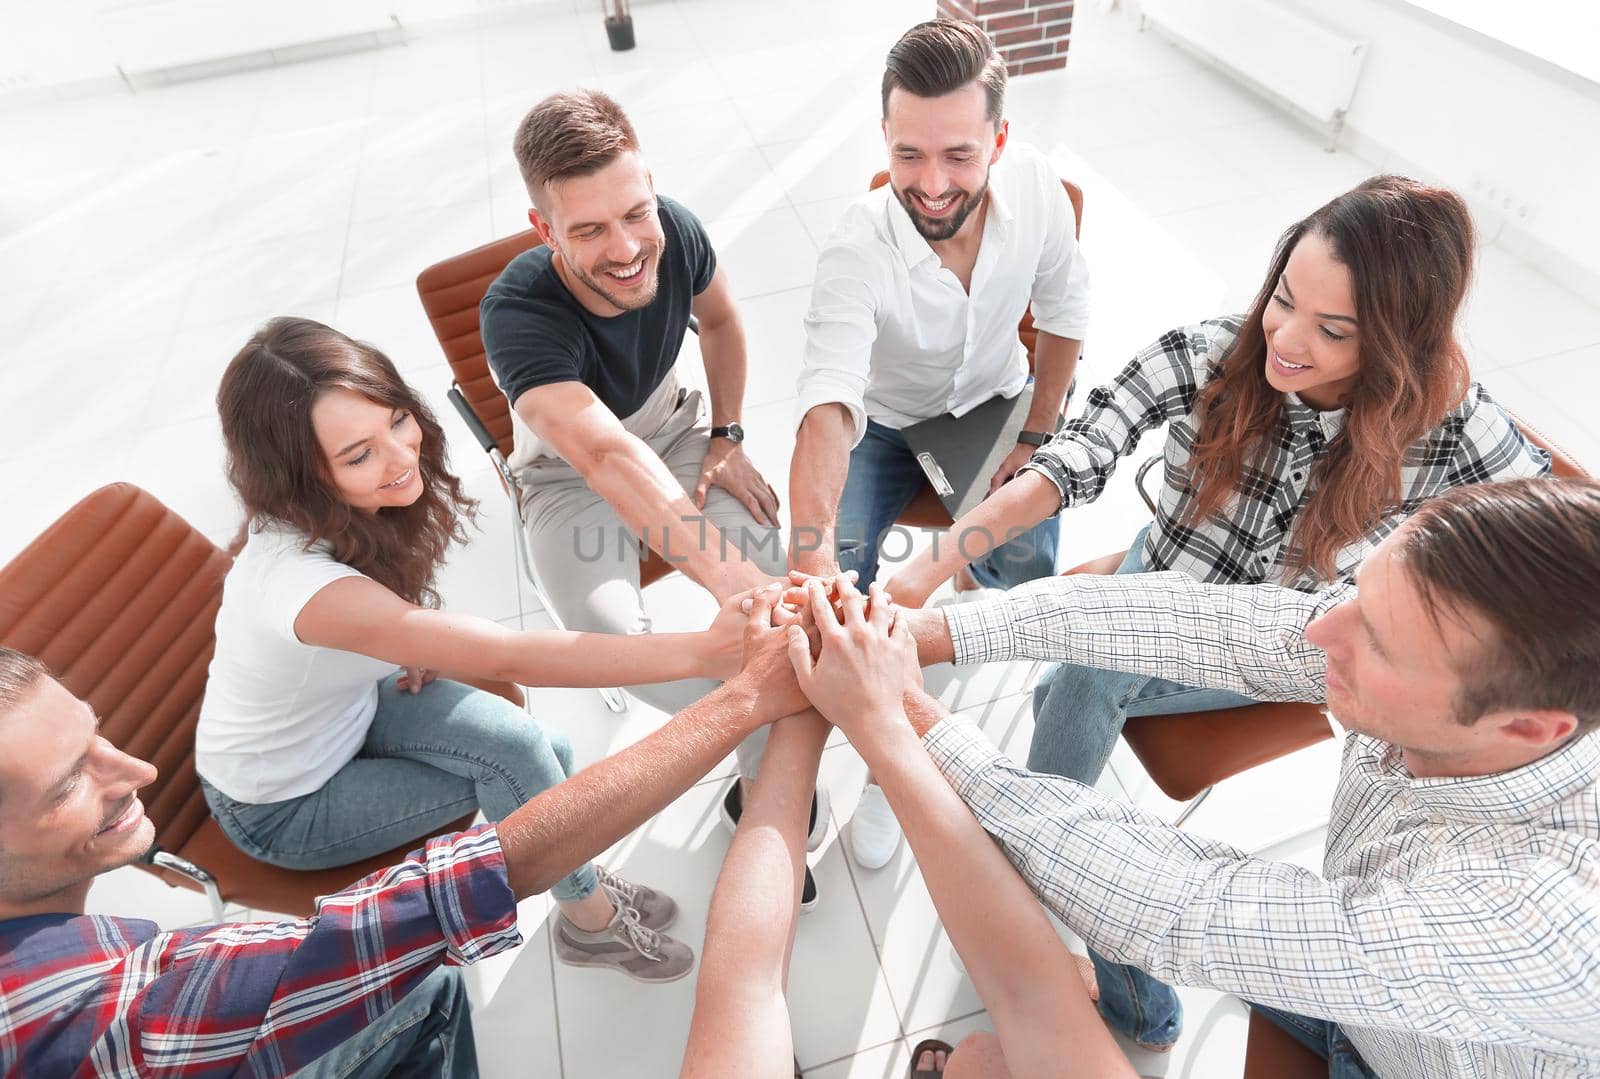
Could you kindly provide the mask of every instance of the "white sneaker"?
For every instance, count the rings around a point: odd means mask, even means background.
[[[877,784],[868,783],[847,826],[847,845],[856,863],[864,868],[873,869],[881,868],[892,859],[901,841],[902,830],[882,790]]]

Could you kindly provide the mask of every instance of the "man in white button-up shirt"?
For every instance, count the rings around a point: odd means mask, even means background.
[[[938,19],[911,28],[889,52],[883,84],[883,127],[890,158],[890,181],[849,208],[819,257],[798,391],[798,438],[791,468],[792,567],[817,575],[853,569],[863,590],[876,576],[883,536],[926,483],[924,475],[901,432],[907,426],[948,413],[960,417],[999,395],[1013,399],[1029,381],[1029,358],[1018,337],[1018,323],[1030,306],[1038,335],[1034,356],[1034,394],[1023,433],[990,482],[991,492],[1007,480],[1056,429],[1075,368],[1087,319],[1088,273],[1076,241],[1075,215],[1061,181],[1043,155],[1023,144],[1009,144],[1003,109],[1005,65],[982,30],[970,23]],[[1058,522],[1052,518],[996,549],[971,568],[977,583],[1004,588],[1055,573]],[[849,839],[859,862],[873,868],[886,863],[898,844],[898,829],[875,787],[868,787]]]

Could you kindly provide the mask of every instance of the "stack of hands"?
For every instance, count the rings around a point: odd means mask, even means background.
[[[854,572],[824,578],[792,572],[787,583],[777,582],[732,597],[707,635],[715,639],[723,677],[742,677],[757,687],[772,714],[787,715],[814,708],[855,743],[904,724],[906,699],[922,694],[922,677],[917,645],[906,610],[894,604],[888,591],[873,583],[865,596],[856,589]],[[729,633],[737,625],[740,632],[737,671],[728,670]]]

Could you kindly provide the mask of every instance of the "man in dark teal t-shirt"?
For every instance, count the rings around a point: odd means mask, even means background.
[[[479,313],[491,372],[513,407],[514,447],[510,463],[520,485],[530,550],[552,612],[570,629],[616,633],[648,632],[652,626],[640,597],[638,538],[722,601],[783,574],[787,557],[778,528],[778,496],[745,454],[740,419],[746,375],[746,344],[729,285],[701,222],[682,205],[656,194],[631,125],[617,103],[595,90],[554,94],[530,110],[515,135],[514,151],[533,204],[529,217],[545,244],[514,259],[488,291]],[[699,392],[679,387],[674,366],[692,315],[696,316],[709,393],[709,417]],[[629,688],[638,698],[670,714],[704,695],[715,683],[697,679]],[[765,732],[739,748],[740,776],[754,778]],[[818,844],[826,829],[826,804],[813,807],[811,837]],[[742,786],[726,800],[730,821],[741,813]]]

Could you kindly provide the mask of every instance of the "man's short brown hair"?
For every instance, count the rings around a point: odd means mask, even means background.
[[[549,95],[532,108],[520,123],[514,137],[513,151],[529,194],[537,206],[545,184],[597,172],[623,153],[639,149],[633,127],[618,102],[600,91],[587,88]]]
[[[0,646],[0,714],[7,712],[23,699],[48,671],[42,663],[33,657],[7,647]]]
[[[0,718],[2,718],[31,693],[34,688],[49,672],[46,666],[32,656],[0,645]]]
[[[890,92],[898,87],[918,97],[931,98],[947,95],[975,81],[980,82],[986,93],[986,117],[997,126],[1002,116],[1007,78],[1005,63],[996,51],[988,35],[974,23],[951,19],[937,19],[918,24],[906,32],[889,51],[881,89],[883,113],[886,119]]]
[[[1580,734],[1600,728],[1600,560],[1600,482],[1571,479],[1522,479],[1460,486],[1428,501],[1404,524],[1398,552],[1404,570],[1430,606],[1435,622],[1456,612],[1472,614],[1489,626],[1489,637],[1455,663],[1463,684],[1456,702],[1457,720],[1468,725],[1491,713],[1521,709],[1553,709],[1576,715]]]

